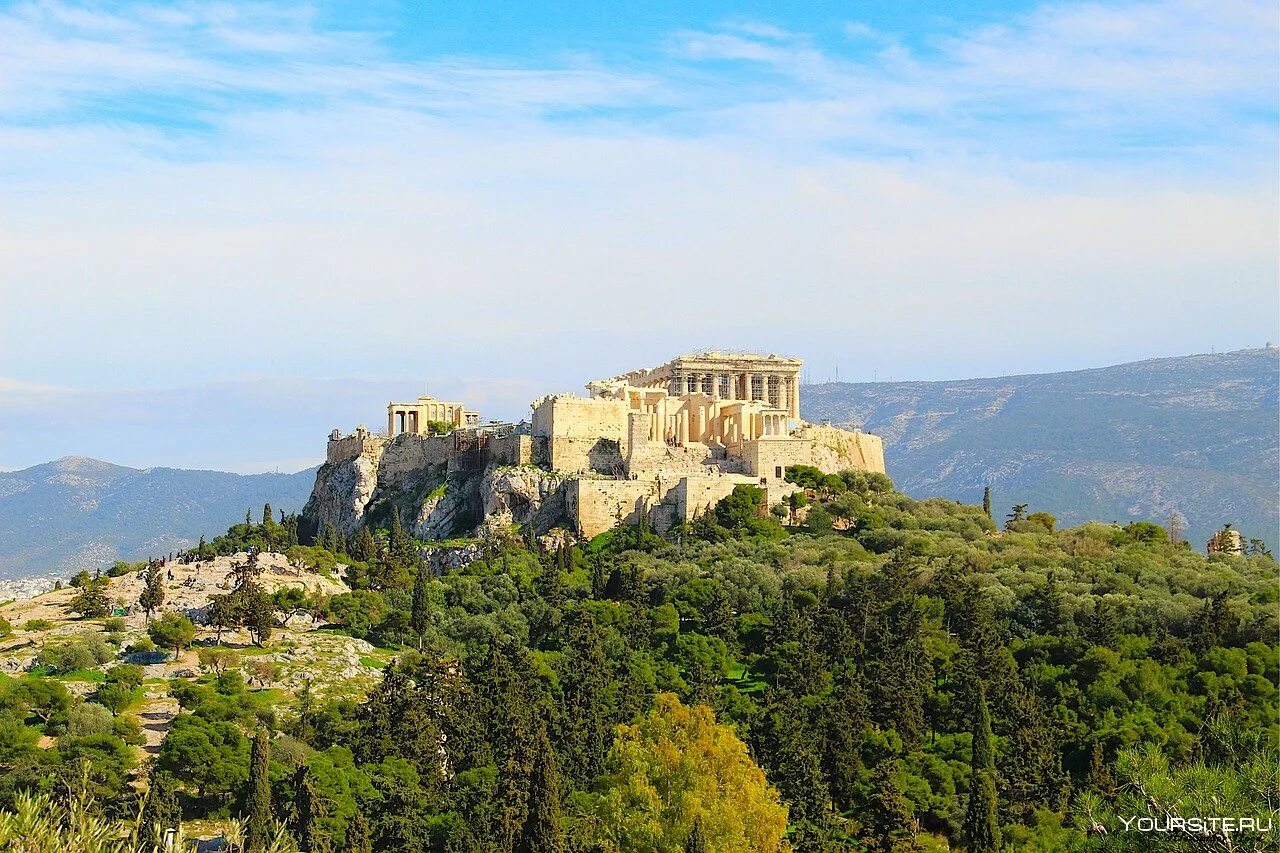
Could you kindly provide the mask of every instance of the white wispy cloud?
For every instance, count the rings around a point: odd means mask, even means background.
[[[508,376],[525,392],[571,388],[699,344],[791,351],[824,366],[839,358],[843,375],[950,376],[1071,367],[1276,338],[1275,24],[1261,4],[1170,1],[1105,6],[1057,3],[988,27],[951,30],[913,44],[851,21],[847,50],[807,33],[750,21],[672,33],[643,55],[602,56],[586,47],[550,60],[455,55],[405,58],[390,50],[375,31],[328,30],[305,4],[88,7],[35,1],[0,10],[0,373],[42,386],[136,388],[148,436],[164,430],[163,402],[195,412],[199,401],[163,391],[237,375]],[[270,416],[314,419],[262,454],[301,458],[328,429],[366,418],[364,401],[348,410],[269,409]],[[247,426],[261,403],[232,394],[221,398]],[[38,413],[8,428],[8,445],[40,428]],[[504,408],[499,392],[473,386],[463,392]],[[1246,312],[1220,310],[1224,288]]]

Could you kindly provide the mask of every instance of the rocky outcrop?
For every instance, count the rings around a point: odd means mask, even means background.
[[[320,530],[326,522],[345,536],[351,536],[363,526],[364,517],[378,484],[378,468],[376,459],[363,454],[351,460],[325,464],[318,471],[312,493],[303,512],[305,518],[314,520],[316,530]]]
[[[480,486],[484,518],[509,514],[512,522],[518,524],[532,524],[537,531],[547,530],[561,522],[566,512],[564,489],[565,477],[561,474],[529,466],[499,467],[486,470]]]
[[[395,440],[361,450],[350,459],[332,459],[319,470],[313,491],[304,513],[304,529],[317,533],[329,524],[345,536],[351,536],[364,525],[384,526],[395,512],[406,529],[420,540],[440,540],[472,534],[491,519],[500,524],[531,525],[539,535],[562,523],[566,512],[565,476],[526,464],[514,465],[506,454],[471,456],[441,455],[444,442],[399,435]]]

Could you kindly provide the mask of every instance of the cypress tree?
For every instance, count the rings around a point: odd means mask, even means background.
[[[413,586],[410,628],[418,636],[418,646],[421,651],[423,644],[423,638],[430,624],[430,604],[428,594],[428,587],[429,571],[425,561],[419,560]]]
[[[596,625],[590,613],[584,610],[573,610],[567,617],[567,638],[563,662],[563,676],[564,741],[560,753],[565,757],[564,772],[566,777],[585,789],[600,772],[611,740],[606,700],[610,680],[607,662]]]
[[[322,814],[322,806],[307,767],[304,765],[299,767],[294,776],[294,799],[296,819],[295,833],[300,849],[304,853],[323,853],[327,848],[327,840],[320,831],[318,821]]]
[[[367,527],[362,527],[353,542],[349,552],[351,557],[358,562],[368,562],[376,556],[377,547],[372,535]]]
[[[825,707],[826,736],[824,742],[823,765],[829,789],[837,810],[843,811],[853,807],[862,770],[861,744],[862,734],[868,724],[866,701],[854,672],[846,670],[830,694]]]
[[[990,486],[984,486],[982,507],[984,512],[989,519],[992,518],[992,512],[991,491]]]
[[[557,779],[553,752],[544,726],[540,726],[534,738],[532,771],[529,781],[529,793],[528,812],[520,844],[517,850],[521,853],[564,853],[564,839],[560,821],[560,809]]]
[[[969,853],[993,853],[1000,849],[1001,840],[998,821],[994,758],[990,720],[983,687],[980,680],[975,680],[975,693],[972,725],[971,772],[969,799],[964,818],[963,833]]]
[[[252,742],[246,806],[247,815],[245,829],[246,849],[248,853],[262,853],[268,845],[271,831],[271,810],[269,773],[270,741],[268,733],[260,728]]]
[[[275,524],[274,516],[272,510],[271,504],[267,501],[264,505],[262,513],[262,524],[269,527]]]
[[[550,605],[554,607],[560,607],[564,600],[564,588],[560,572],[564,554],[563,547],[554,558],[550,557],[540,560],[542,570],[537,579],[537,589],[540,596]]]
[[[158,564],[152,563],[139,574],[144,583],[144,587],[138,599],[138,604],[144,611],[147,621],[150,622],[152,613],[157,610],[163,605],[165,598],[165,588],[164,583],[165,573]]]
[[[1103,794],[1110,795],[1115,792],[1116,783],[1113,775],[1105,763],[1103,749],[1100,741],[1095,741],[1092,748],[1090,768],[1088,780],[1091,787]]]
[[[177,827],[181,821],[181,811],[177,798],[177,782],[168,771],[153,769],[149,776],[147,796],[139,820],[142,838],[148,841],[162,839],[166,830]]]

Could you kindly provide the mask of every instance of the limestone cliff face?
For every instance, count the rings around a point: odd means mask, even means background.
[[[326,523],[345,536],[354,535],[363,524],[366,510],[377,487],[377,460],[367,455],[361,455],[353,459],[335,463],[327,463],[318,470],[311,495],[303,511],[304,518],[313,523],[313,529],[319,531]]]
[[[470,534],[485,523],[530,524],[539,535],[566,521],[565,476],[535,468],[527,462],[531,451],[527,436],[508,436],[474,452],[455,451],[451,439],[402,435],[390,441],[384,439],[340,446],[318,473],[312,493],[303,514],[305,529],[315,533],[330,525],[347,537],[366,525],[386,527],[395,513],[406,530],[422,540],[439,540]]]
[[[814,464],[825,471],[836,471],[848,469],[855,469],[885,473],[885,464],[883,442],[879,436],[861,432],[838,429],[830,426],[806,424],[798,434],[802,437],[812,440]]]

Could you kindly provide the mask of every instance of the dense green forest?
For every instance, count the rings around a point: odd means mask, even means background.
[[[765,507],[762,491],[744,486],[694,522],[661,536],[642,527],[619,527],[585,544],[494,533],[483,541],[483,559],[437,577],[400,526],[299,546],[293,519],[238,525],[203,549],[286,548],[320,572],[340,570],[352,591],[321,600],[273,601],[277,610],[304,609],[397,655],[368,697],[334,699],[251,687],[238,669],[218,668],[171,685],[182,708],[150,767],[135,766],[128,727],[92,718],[59,682],[36,673],[0,679],[0,847],[62,814],[74,825],[132,826],[131,850],[178,821],[239,815],[248,850],[552,853],[565,851],[1246,850],[1276,849],[1274,831],[1144,833],[1124,822],[1139,816],[1249,818],[1280,823],[1277,686],[1280,578],[1269,554],[1200,556],[1153,524],[1093,524],[1057,531],[1053,517],[1020,506],[994,521],[982,507],[905,497],[883,475],[796,468],[787,477],[805,487],[782,506]],[[99,687],[101,705],[136,687],[136,673],[117,662]],[[132,774],[145,776],[150,794],[135,794]]]

